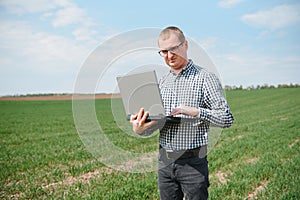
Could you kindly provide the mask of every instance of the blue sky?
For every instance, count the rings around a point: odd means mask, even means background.
[[[136,29],[152,27],[161,28],[171,25],[179,26],[183,30],[187,37],[191,38],[203,47],[216,66],[221,77],[223,85],[241,85],[246,86],[267,84],[271,85],[295,83],[300,83],[300,25],[300,3],[296,0],[268,0],[264,1],[252,0],[180,1],[140,1],[134,0],[122,1],[112,0],[108,1],[36,0],[27,1],[9,0],[0,0],[0,95],[7,95],[41,93],[73,93],[77,76],[85,60],[93,50],[107,40],[121,33]],[[111,92],[106,88],[98,87],[96,92]]]

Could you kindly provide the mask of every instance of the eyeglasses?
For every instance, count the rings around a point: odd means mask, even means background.
[[[168,55],[168,52],[175,53],[176,53],[176,52],[181,45],[183,45],[184,41],[182,42],[178,45],[170,48],[171,49],[165,50],[161,50],[158,52],[160,56],[164,57]]]

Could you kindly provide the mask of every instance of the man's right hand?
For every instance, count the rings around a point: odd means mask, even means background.
[[[155,121],[146,122],[148,115],[149,117],[149,112],[147,111],[145,112],[144,108],[141,108],[138,114],[132,115],[131,114],[130,121],[132,124],[133,131],[138,134],[141,134],[153,125],[158,123],[159,122]]]

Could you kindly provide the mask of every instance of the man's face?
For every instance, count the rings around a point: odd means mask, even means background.
[[[183,67],[187,64],[188,61],[187,56],[187,41],[182,42],[180,41],[179,40],[175,34],[171,34],[169,38],[163,40],[159,38],[159,42],[158,40],[160,51],[161,49],[161,54],[163,57],[167,65],[171,67],[175,72],[181,71]]]

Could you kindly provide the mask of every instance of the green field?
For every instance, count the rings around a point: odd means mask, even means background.
[[[80,139],[74,124],[72,109],[72,101],[0,101],[0,199],[136,199],[140,200],[149,199],[159,199],[156,172],[140,173],[132,173],[119,171],[107,167],[96,159],[87,149]],[[208,155],[210,170],[210,199],[300,199],[300,157],[299,153],[300,141],[300,88],[280,88],[282,89],[242,90],[227,91],[226,95],[235,119],[234,125],[228,129],[224,129],[217,143]],[[156,136],[145,139],[133,137],[124,133],[116,124],[110,111],[111,99],[96,100],[97,118],[107,136],[115,145],[127,150],[142,152],[153,152],[158,146]]]

